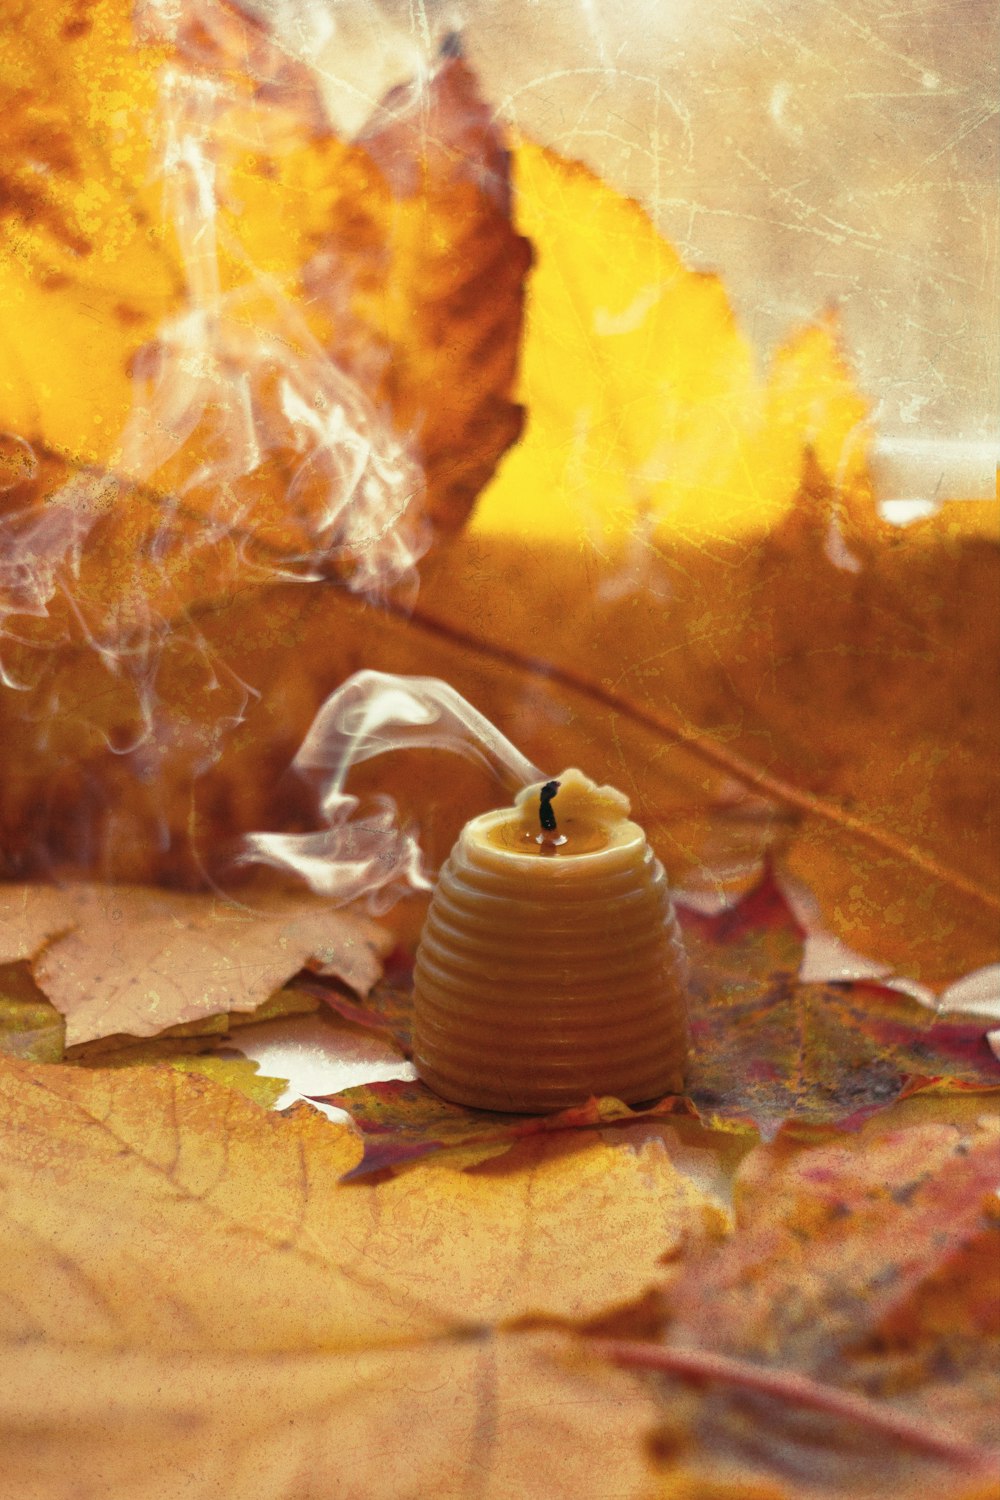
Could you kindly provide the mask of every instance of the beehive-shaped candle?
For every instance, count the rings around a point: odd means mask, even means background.
[[[631,1104],[681,1089],[688,1043],[684,983],[684,959],[664,872],[640,827],[629,819],[627,797],[570,769],[556,781],[527,788],[512,807],[484,814],[466,824],[439,877],[416,956],[414,1006],[414,1062],[423,1081],[448,1100],[488,1110],[537,1113],[579,1103],[591,1095],[613,1095]]]

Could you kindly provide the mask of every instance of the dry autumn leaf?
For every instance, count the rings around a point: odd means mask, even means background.
[[[627,786],[675,876],[741,859],[748,865],[769,846],[820,895],[824,917],[857,948],[928,979],[947,979],[995,956],[993,735],[995,683],[977,666],[996,623],[989,606],[998,551],[990,537],[960,530],[971,510],[950,509],[901,533],[883,524],[860,487],[833,490],[816,469],[769,530],[745,493],[741,534],[729,535],[706,505],[702,535],[665,517],[628,559],[612,535],[610,563],[601,554],[516,535],[526,515],[511,502],[507,533],[499,530],[496,490],[486,496],[479,530],[440,557],[411,619],[360,609],[338,592],[276,588],[237,599],[202,622],[209,648],[263,691],[216,766],[198,780],[195,834],[204,856],[219,833],[305,817],[305,799],[285,782],[271,795],[267,784],[291,757],[319,698],[356,664],[436,670],[504,724],[534,758],[575,759]],[[777,366],[772,404],[801,436],[788,412],[814,408],[839,367],[829,336],[817,333]],[[50,820],[69,804],[87,804],[87,779],[121,778],[112,756],[96,755],[63,772],[45,832],[57,849],[66,836]],[[138,834],[130,848],[149,848],[140,791],[122,789],[119,817]],[[164,769],[165,782],[183,798],[183,755]],[[161,869],[189,867],[179,832]],[[566,611],[564,600],[583,590],[587,611]],[[133,857],[114,840],[106,856],[114,864]],[[877,756],[865,728],[875,718],[880,725]]]
[[[299,1005],[274,987],[335,943],[362,991],[377,971],[374,930],[309,899],[247,896],[247,908],[120,882],[231,883],[235,840],[248,830],[309,828],[315,805],[285,772],[322,698],[359,666],[443,675],[547,767],[573,762],[626,787],[676,882],[746,892],[765,856],[813,893],[820,922],[889,966],[939,983],[997,957],[996,681],[980,668],[996,637],[997,541],[977,509],[954,506],[903,532],[884,524],[865,479],[868,419],[831,316],[792,336],[762,377],[716,278],[689,272],[644,216],[584,170],[522,141],[511,159],[469,69],[449,42],[421,90],[390,95],[352,143],[329,131],[316,78],[233,6],[146,6],[139,36],[124,0],[7,2],[0,65],[0,363],[0,595],[2,868],[8,877],[70,881],[1,892],[0,1089],[0,1336],[12,1374],[0,1391],[0,1489],[33,1500],[176,1500],[278,1500],[607,1495],[664,1500],[993,1500],[996,1470],[996,1133],[969,1094],[908,1100],[876,1124],[760,1146],[708,1126],[842,1121],[931,1079],[950,1091],[997,1076],[981,1034],[881,987],[800,984],[801,928],[759,892],[717,918],[687,917],[698,1021],[691,1084],[705,1121],[640,1118],[603,1100],[566,1119],[509,1126],[447,1110],[407,1083],[367,1096],[396,1105],[408,1172],[344,1183],[364,1165],[362,1141],[308,1109],[268,1115],[278,1084],[231,1058],[188,1054],[230,1036],[229,1005],[255,1018]],[[431,864],[496,787],[416,760],[384,778],[423,827]],[[353,1021],[405,1035],[405,993],[393,982],[359,1000],[323,974],[302,985]],[[409,567],[435,534],[415,605]],[[745,1151],[733,1227],[726,1182]],[[412,1163],[431,1133],[452,1152]],[[385,791],[381,767],[358,778],[359,790]]]
[[[511,399],[528,245],[511,231],[507,150],[462,58],[445,54],[419,108],[398,97],[386,102],[356,145],[336,139],[326,122],[316,76],[280,52],[260,22],[226,4],[207,8],[204,20],[145,7],[140,39],[124,0],[34,7],[8,0],[0,74],[6,144],[0,265],[6,304],[19,312],[6,326],[0,371],[0,422],[44,457],[51,452],[78,465],[113,465],[135,394],[135,358],[156,362],[150,344],[167,317],[198,306],[206,275],[222,300],[213,311],[224,320],[226,304],[266,275],[290,302],[300,301],[328,355],[318,363],[348,387],[354,371],[368,400],[415,449],[429,492],[429,512],[445,528],[458,525],[522,423]],[[246,476],[271,504],[257,526],[279,525],[286,489],[295,479],[275,442],[270,471]],[[220,196],[202,220],[194,220],[197,166],[169,136],[184,132]],[[156,117],[165,133],[160,178],[151,178],[150,134],[136,122]],[[250,347],[255,314],[263,340],[266,298],[242,320]],[[191,236],[216,236],[219,244],[185,261]],[[259,415],[263,437],[280,414],[274,408]],[[261,400],[281,370],[262,370]]]
[[[643,1500],[648,1466],[634,1433],[653,1418],[653,1403],[634,1378],[608,1368],[580,1368],[567,1356],[564,1338],[526,1333],[339,1354],[214,1356],[40,1349],[25,1363],[19,1383],[0,1394],[0,1419],[7,1428],[0,1473],[33,1499],[74,1500],[81,1466],[97,1476],[108,1500],[171,1500],[180,1473],[190,1500],[237,1494],[244,1500],[322,1500],[333,1492],[351,1500],[459,1500],[475,1483],[484,1499],[548,1500],[564,1484],[583,1494],[598,1469],[619,1495]],[[73,1459],[67,1446],[51,1442],[52,1422],[80,1434]],[[41,1444],[29,1432],[35,1423],[47,1431]]]
[[[412,998],[412,962],[396,967],[397,950],[387,958],[386,971],[363,1000],[342,985],[315,974],[300,975],[296,982],[298,992],[311,996],[317,1006],[325,1005],[345,1019],[366,1029],[380,1033],[408,1054],[410,1049]]]
[[[471,1146],[505,1151],[518,1141],[545,1132],[599,1128],[644,1116],[685,1113],[683,1101],[671,1100],[649,1110],[632,1109],[612,1097],[592,1098],[583,1104],[546,1115],[506,1114],[455,1105],[439,1097],[418,1079],[413,1081],[392,1080],[360,1085],[331,1094],[308,1096],[347,1112],[364,1140],[364,1155],[348,1174],[350,1180],[416,1161],[436,1152]]]
[[[118,1033],[70,1046],[65,1052],[65,1060],[74,1063],[114,1066],[127,1065],[132,1057],[177,1059],[179,1065],[210,1052],[230,1046],[234,1033],[248,1026],[313,1014],[319,1007],[319,1001],[299,988],[299,976],[266,999],[262,1004],[247,1012],[230,1011],[166,1028],[150,1040]],[[40,1060],[51,1061],[60,1059],[46,1058]],[[31,981],[40,997],[41,992]]]
[[[267,1108],[275,1106],[288,1089],[287,1080],[261,1072],[257,1063],[228,1048],[233,1031],[245,1025],[308,1013],[320,1007],[318,999],[286,987],[248,1013],[228,1012],[166,1028],[150,1041],[119,1033],[66,1047],[66,1019],[39,988],[28,963],[0,965],[0,1053],[27,1061],[118,1068],[166,1064],[184,1072],[197,1072],[224,1084]]]
[[[65,1043],[75,1045],[118,1034],[150,1038],[172,1027],[233,1011],[254,1012],[298,970],[310,964],[323,967],[364,996],[381,973],[379,958],[392,945],[389,933],[366,919],[332,910],[328,903],[305,894],[264,893],[244,905],[204,896],[140,888],[78,885],[56,890],[45,887],[8,887],[0,896],[5,915],[0,964],[30,958],[36,985],[66,1020]]]
[[[693,1466],[709,1484],[716,1466],[738,1468],[748,1486],[769,1481],[801,1497],[902,1492],[908,1488],[908,1467],[916,1451],[981,1469],[980,1485],[985,1493],[1000,1471],[998,1439],[1000,1272],[996,1186],[1000,1160],[996,1115],[963,1126],[933,1123],[888,1127],[882,1121],[832,1143],[808,1147],[785,1141],[750,1152],[736,1175],[737,1234],[713,1257],[691,1266],[675,1292],[676,1315],[660,1344],[620,1346],[612,1357],[664,1371],[665,1443],[692,1447]],[[699,1375],[709,1383],[700,1394],[677,1383]],[[859,1437],[866,1420],[873,1424],[868,1443]]]
[[[693,1151],[647,1139],[624,1151],[591,1138],[537,1140],[473,1171],[422,1163],[403,1177],[364,1187],[336,1181],[359,1153],[351,1135],[308,1110],[274,1117],[201,1078],[0,1064],[6,1161],[0,1246],[16,1375],[0,1402],[0,1464],[32,1494],[69,1500],[83,1465],[108,1495],[165,1495],[183,1469],[193,1495],[230,1492],[283,1500],[328,1494],[464,1494],[474,1472],[483,1495],[560,1493],[584,1456],[579,1493],[652,1494],[649,1458],[658,1456],[681,1494],[693,1473],[705,1486],[736,1463],[749,1484],[771,1477],[780,1496],[874,1493],[873,1482],[908,1496],[931,1482],[948,1494],[985,1458],[979,1429],[994,1413],[982,1357],[938,1377],[932,1350],[980,1331],[992,1259],[976,1258],[997,1168],[995,1130],[928,1124],[864,1133],[835,1146],[777,1146],[753,1152],[739,1175],[742,1235],[710,1255],[727,1218],[686,1172],[712,1176],[708,1133]],[[611,1339],[653,1290],[652,1316],[668,1320],[666,1343]],[[901,1396],[891,1378],[894,1350],[871,1359],[856,1337],[870,1329],[902,1343],[913,1373]],[[741,1400],[756,1410],[754,1463],[740,1453]],[[910,1418],[946,1391],[953,1426]],[[910,1297],[920,1299],[921,1320],[892,1335],[892,1316]],[[815,1485],[794,1476],[801,1451],[825,1454]],[[721,1297],[734,1304],[725,1350],[716,1348]],[[417,1429],[387,1457],[385,1434],[405,1420]],[[880,1288],[874,1299],[843,1299],[860,1275]],[[526,1323],[561,1326],[561,1340],[516,1331]],[[951,1334],[941,1333],[941,1316],[953,1304],[963,1311]],[[954,1274],[972,1253],[987,1281]],[[672,1374],[668,1386],[639,1373],[644,1362]],[[709,1420],[691,1421],[690,1401],[708,1406]],[[772,1319],[778,1342],[757,1344]],[[898,1264],[903,1281],[878,1276]]]
[[[211,597],[192,640],[170,640],[138,701],[126,675],[108,683],[100,655],[66,649],[12,664],[35,686],[11,735],[4,824],[12,869],[45,852],[59,864],[97,861],[107,875],[192,881],[225,837],[253,827],[294,827],[309,816],[307,796],[280,778],[322,696],[357,665],[439,672],[507,728],[536,760],[573,761],[626,786],[676,878],[753,862],[767,846],[818,895],[824,920],[858,949],[927,980],[943,981],[996,957],[995,681],[978,667],[996,628],[997,547],[966,507],[898,532],[880,520],[864,483],[865,417],[829,323],[794,338],[761,381],[716,280],[688,273],[643,216],[584,171],[527,145],[518,148],[518,219],[537,250],[521,392],[533,413],[525,437],[481,502],[474,529],[425,568],[421,604],[410,619],[357,606],[339,590],[267,586],[258,566],[228,595],[216,585],[244,548],[232,536],[199,563],[188,547],[191,520],[177,514],[173,546],[184,576],[135,579],[141,631]],[[254,260],[293,282],[317,253],[315,236],[332,222],[365,248],[377,232],[351,208],[368,179],[348,147],[311,140],[315,122],[298,84],[283,78],[292,102],[277,111],[268,172],[257,174],[220,131],[232,179],[259,209],[245,215]],[[417,387],[441,388],[411,347],[407,272],[391,273],[392,301],[371,313],[372,282],[348,270],[365,340],[390,340],[391,365],[337,345],[367,390],[378,372],[415,370]],[[403,167],[416,142],[393,125],[381,151],[369,136],[361,146],[407,204],[416,179]],[[423,197],[439,207],[454,186],[460,224],[469,227],[464,125],[441,183],[427,158]],[[274,243],[277,196],[317,177],[309,207],[288,242]],[[403,214],[393,211],[390,256],[432,289]],[[504,162],[476,110],[458,112],[488,158],[491,184]],[[444,65],[434,111],[469,80],[454,58]],[[109,574],[98,526],[92,556],[98,613]],[[473,279],[454,307],[462,329],[482,300]],[[250,509],[256,540],[282,550],[263,511]],[[209,63],[233,57],[226,27],[208,49]],[[225,107],[239,113],[248,85],[245,66]],[[39,760],[34,718],[46,722],[47,754]],[[267,44],[252,30],[251,74]],[[35,489],[50,493],[56,476],[40,471]],[[491,225],[504,187],[481,209]],[[231,731],[219,685],[241,724]],[[120,543],[135,551],[134,526]]]
[[[1000,1068],[987,1040],[989,1018],[941,1014],[899,989],[878,983],[812,983],[799,980],[805,934],[773,881],[767,879],[738,904],[713,918],[682,908],[681,920],[691,965],[692,1061],[688,1088],[700,1115],[706,1122],[751,1124],[768,1137],[783,1123],[853,1125],[896,1099],[926,1088],[985,1090],[1000,1088]]]
[[[593,1137],[527,1144],[518,1157],[467,1172],[447,1164],[427,1166],[418,1192],[412,1178],[340,1188],[337,1178],[361,1157],[356,1137],[304,1106],[286,1119],[255,1110],[216,1086],[167,1072],[37,1069],[11,1062],[7,1130],[22,1127],[41,1144],[50,1130],[81,1160],[74,1193],[97,1187],[102,1152],[128,1147],[123,1180],[95,1199],[95,1216],[116,1212],[132,1193],[138,1215],[168,1211],[160,1186],[145,1200],[179,1147],[186,1164],[176,1188],[176,1253],[194,1270],[203,1256],[211,1274],[212,1255],[194,1241],[213,1217],[215,1234],[225,1237],[227,1223],[246,1237],[252,1257],[257,1239],[275,1240],[274,1287],[287,1257],[315,1266],[304,1287],[287,1286],[298,1312],[274,1306],[275,1327],[289,1314],[288,1327],[319,1343],[336,1335],[355,1348],[396,1335],[420,1336],[458,1324],[511,1322],[535,1313],[585,1321],[615,1301],[640,1295],[650,1282],[667,1283],[677,1272],[661,1263],[685,1245],[721,1235],[729,1220],[723,1207],[685,1174],[691,1155],[713,1161],[704,1132],[700,1150],[678,1149],[676,1164],[658,1135],[632,1152],[621,1152]],[[609,1228],[631,1237],[629,1264],[620,1265],[611,1239],[589,1233],[598,1210]],[[80,1226],[79,1235],[98,1262],[104,1254],[96,1235]],[[185,1249],[185,1224],[196,1222],[189,1248]],[[309,1320],[309,1299],[326,1287]],[[207,1199],[196,1201],[200,1188],[213,1181]],[[147,1305],[155,1309],[158,1293],[151,1287]],[[572,1256],[573,1274],[566,1276],[566,1256]],[[235,1312],[224,1321],[238,1331]]]
[[[928,1089],[947,1092],[1000,1090],[1000,1065],[988,1042],[990,1015],[941,1014],[901,990],[875,983],[813,983],[800,980],[805,933],[770,874],[738,903],[714,917],[681,906],[678,912],[689,959],[688,998],[691,1044],[684,1097],[671,1097],[636,1111],[609,1097],[544,1117],[506,1116],[446,1103],[420,1082],[373,1082],[322,1097],[325,1102],[346,1110],[363,1133],[366,1154],[354,1173],[371,1172],[462,1144],[513,1140],[543,1130],[573,1129],[645,1116],[696,1113],[705,1124],[757,1131],[770,1139],[783,1124],[801,1127],[836,1124],[851,1128],[897,1099]],[[409,1056],[409,1004],[397,986],[381,986],[361,1005],[331,993],[329,1002],[350,1020],[393,1036]]]
[[[440,675],[496,721],[538,765],[577,763],[626,790],[675,880],[744,885],[766,851],[819,895],[822,920],[858,951],[926,982],[941,983],[997,958],[995,677],[980,668],[996,632],[997,544],[975,530],[976,507],[945,506],[940,516],[900,531],[883,526],[869,503],[870,532],[860,573],[841,568],[827,557],[824,540],[837,515],[837,497],[815,474],[778,530],[706,546],[663,540],[647,551],[643,590],[601,591],[610,574],[594,554],[475,532],[457,540],[427,574],[417,607],[409,615],[362,608],[332,591],[305,608],[288,589],[268,592],[265,619],[280,621],[301,649],[293,674],[278,640],[262,630],[255,606],[236,607],[210,629],[249,642],[264,697],[217,771],[222,783],[251,787],[263,744],[277,743],[308,704],[359,665]],[[498,798],[495,786],[455,796],[452,771],[397,767],[392,785],[427,831],[432,862],[442,860],[464,816]],[[261,815],[260,827],[290,826],[287,786]],[[334,663],[327,647],[332,638],[365,642]],[[208,846],[211,817],[206,783],[202,839]],[[446,773],[450,796],[444,804],[437,789]]]
[[[865,478],[866,418],[830,321],[792,339],[761,382],[717,282],[685,271],[642,214],[581,169],[527,147],[518,156],[520,221],[537,247],[521,394],[531,414],[525,438],[479,505],[470,536],[436,561],[419,605],[429,634],[447,635],[469,696],[493,709],[534,759],[557,739],[553,763],[578,762],[628,790],[674,875],[750,861],[768,846],[817,894],[827,924],[856,949],[934,982],[995,959],[1000,928],[997,765],[990,747],[1000,715],[996,675],[981,670],[997,653],[1000,558],[993,512],[956,504],[902,531],[882,521]],[[586,608],[567,610],[566,598],[585,598]]]
[[[428,1166],[417,1191],[412,1178],[346,1188],[336,1181],[359,1152],[354,1138],[309,1109],[285,1118],[268,1114],[207,1081],[173,1073],[36,1068],[0,1061],[5,1167],[0,1242],[5,1298],[2,1330],[18,1372],[0,1400],[0,1474],[29,1494],[69,1498],[83,1469],[107,1496],[166,1495],[182,1471],[192,1495],[227,1493],[293,1500],[312,1495],[460,1495],[478,1470],[485,1494],[550,1495],[554,1474],[572,1474],[588,1454],[630,1494],[639,1492],[647,1466],[641,1436],[655,1409],[635,1380],[568,1368],[557,1343],[498,1329],[526,1318],[583,1319],[678,1274],[661,1259],[723,1232],[727,1218],[656,1140],[624,1153],[595,1140],[532,1146],[508,1169],[494,1163],[476,1173]],[[387,1457],[385,1433],[412,1426],[415,1431]],[[553,1455],[531,1476],[540,1445]]]

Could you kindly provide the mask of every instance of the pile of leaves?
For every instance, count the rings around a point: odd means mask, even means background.
[[[147,8],[137,31],[124,0],[9,1],[0,59],[0,296],[10,312],[0,344],[0,832],[6,884],[0,888],[0,1342],[0,1489],[36,1499],[173,1497],[637,1496],[637,1500],[824,1500],[889,1494],[987,1500],[997,1492],[1000,1333],[1000,1065],[991,1046],[1000,928],[996,653],[1000,548],[986,508],[957,502],[900,531],[881,519],[867,477],[868,420],[829,314],[793,336],[762,375],[714,277],[688,270],[642,214],[578,165],[502,134],[451,38],[422,90],[388,97],[356,140],[332,133],[315,78],[259,25],[221,4]],[[405,1056],[418,904],[375,923],[239,873],[231,861],[243,833],[318,826],[310,791],[284,773],[324,696],[358,667],[443,676],[553,773],[572,762],[627,791],[673,881],[691,962],[692,1054],[686,1095],[632,1108],[605,1098],[549,1118],[488,1115],[444,1104],[417,1082],[365,1085],[332,1097],[353,1118],[337,1125],[306,1102],[275,1112],[283,1086],[234,1054],[243,1024],[322,1011],[332,1045],[361,1025]],[[434,863],[496,786],[418,755],[390,776]],[[339,466],[312,439],[332,410],[342,414]],[[160,118],[166,168],[151,172],[149,120]],[[358,776],[359,791],[384,789],[379,765]]]

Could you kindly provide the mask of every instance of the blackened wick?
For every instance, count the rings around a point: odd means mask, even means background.
[[[539,818],[542,829],[547,832],[552,832],[558,829],[554,810],[551,804],[562,783],[557,780],[552,780],[545,784],[540,790]]]

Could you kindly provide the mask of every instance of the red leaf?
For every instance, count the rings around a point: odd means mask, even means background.
[[[942,1017],[901,991],[870,982],[814,984],[798,982],[805,933],[770,874],[741,902],[711,917],[681,907],[679,914],[691,960],[689,997],[692,1043],[685,1100],[670,1096],[646,1109],[632,1110],[613,1099],[592,1100],[576,1109],[542,1117],[512,1116],[465,1109],[438,1098],[422,1084],[389,1082],[348,1089],[325,1100],[349,1112],[365,1137],[365,1158],[355,1171],[365,1173],[467,1143],[510,1139],[542,1129],[550,1130],[694,1109],[706,1125],[758,1130],[768,1140],[782,1127],[857,1126],[899,1097],[932,1087],[938,1090],[1000,1090],[1000,1066],[985,1038],[988,1022],[980,1018]],[[409,1051],[409,990],[382,983],[362,1005],[327,986],[323,997],[346,1018],[388,1033]]]

